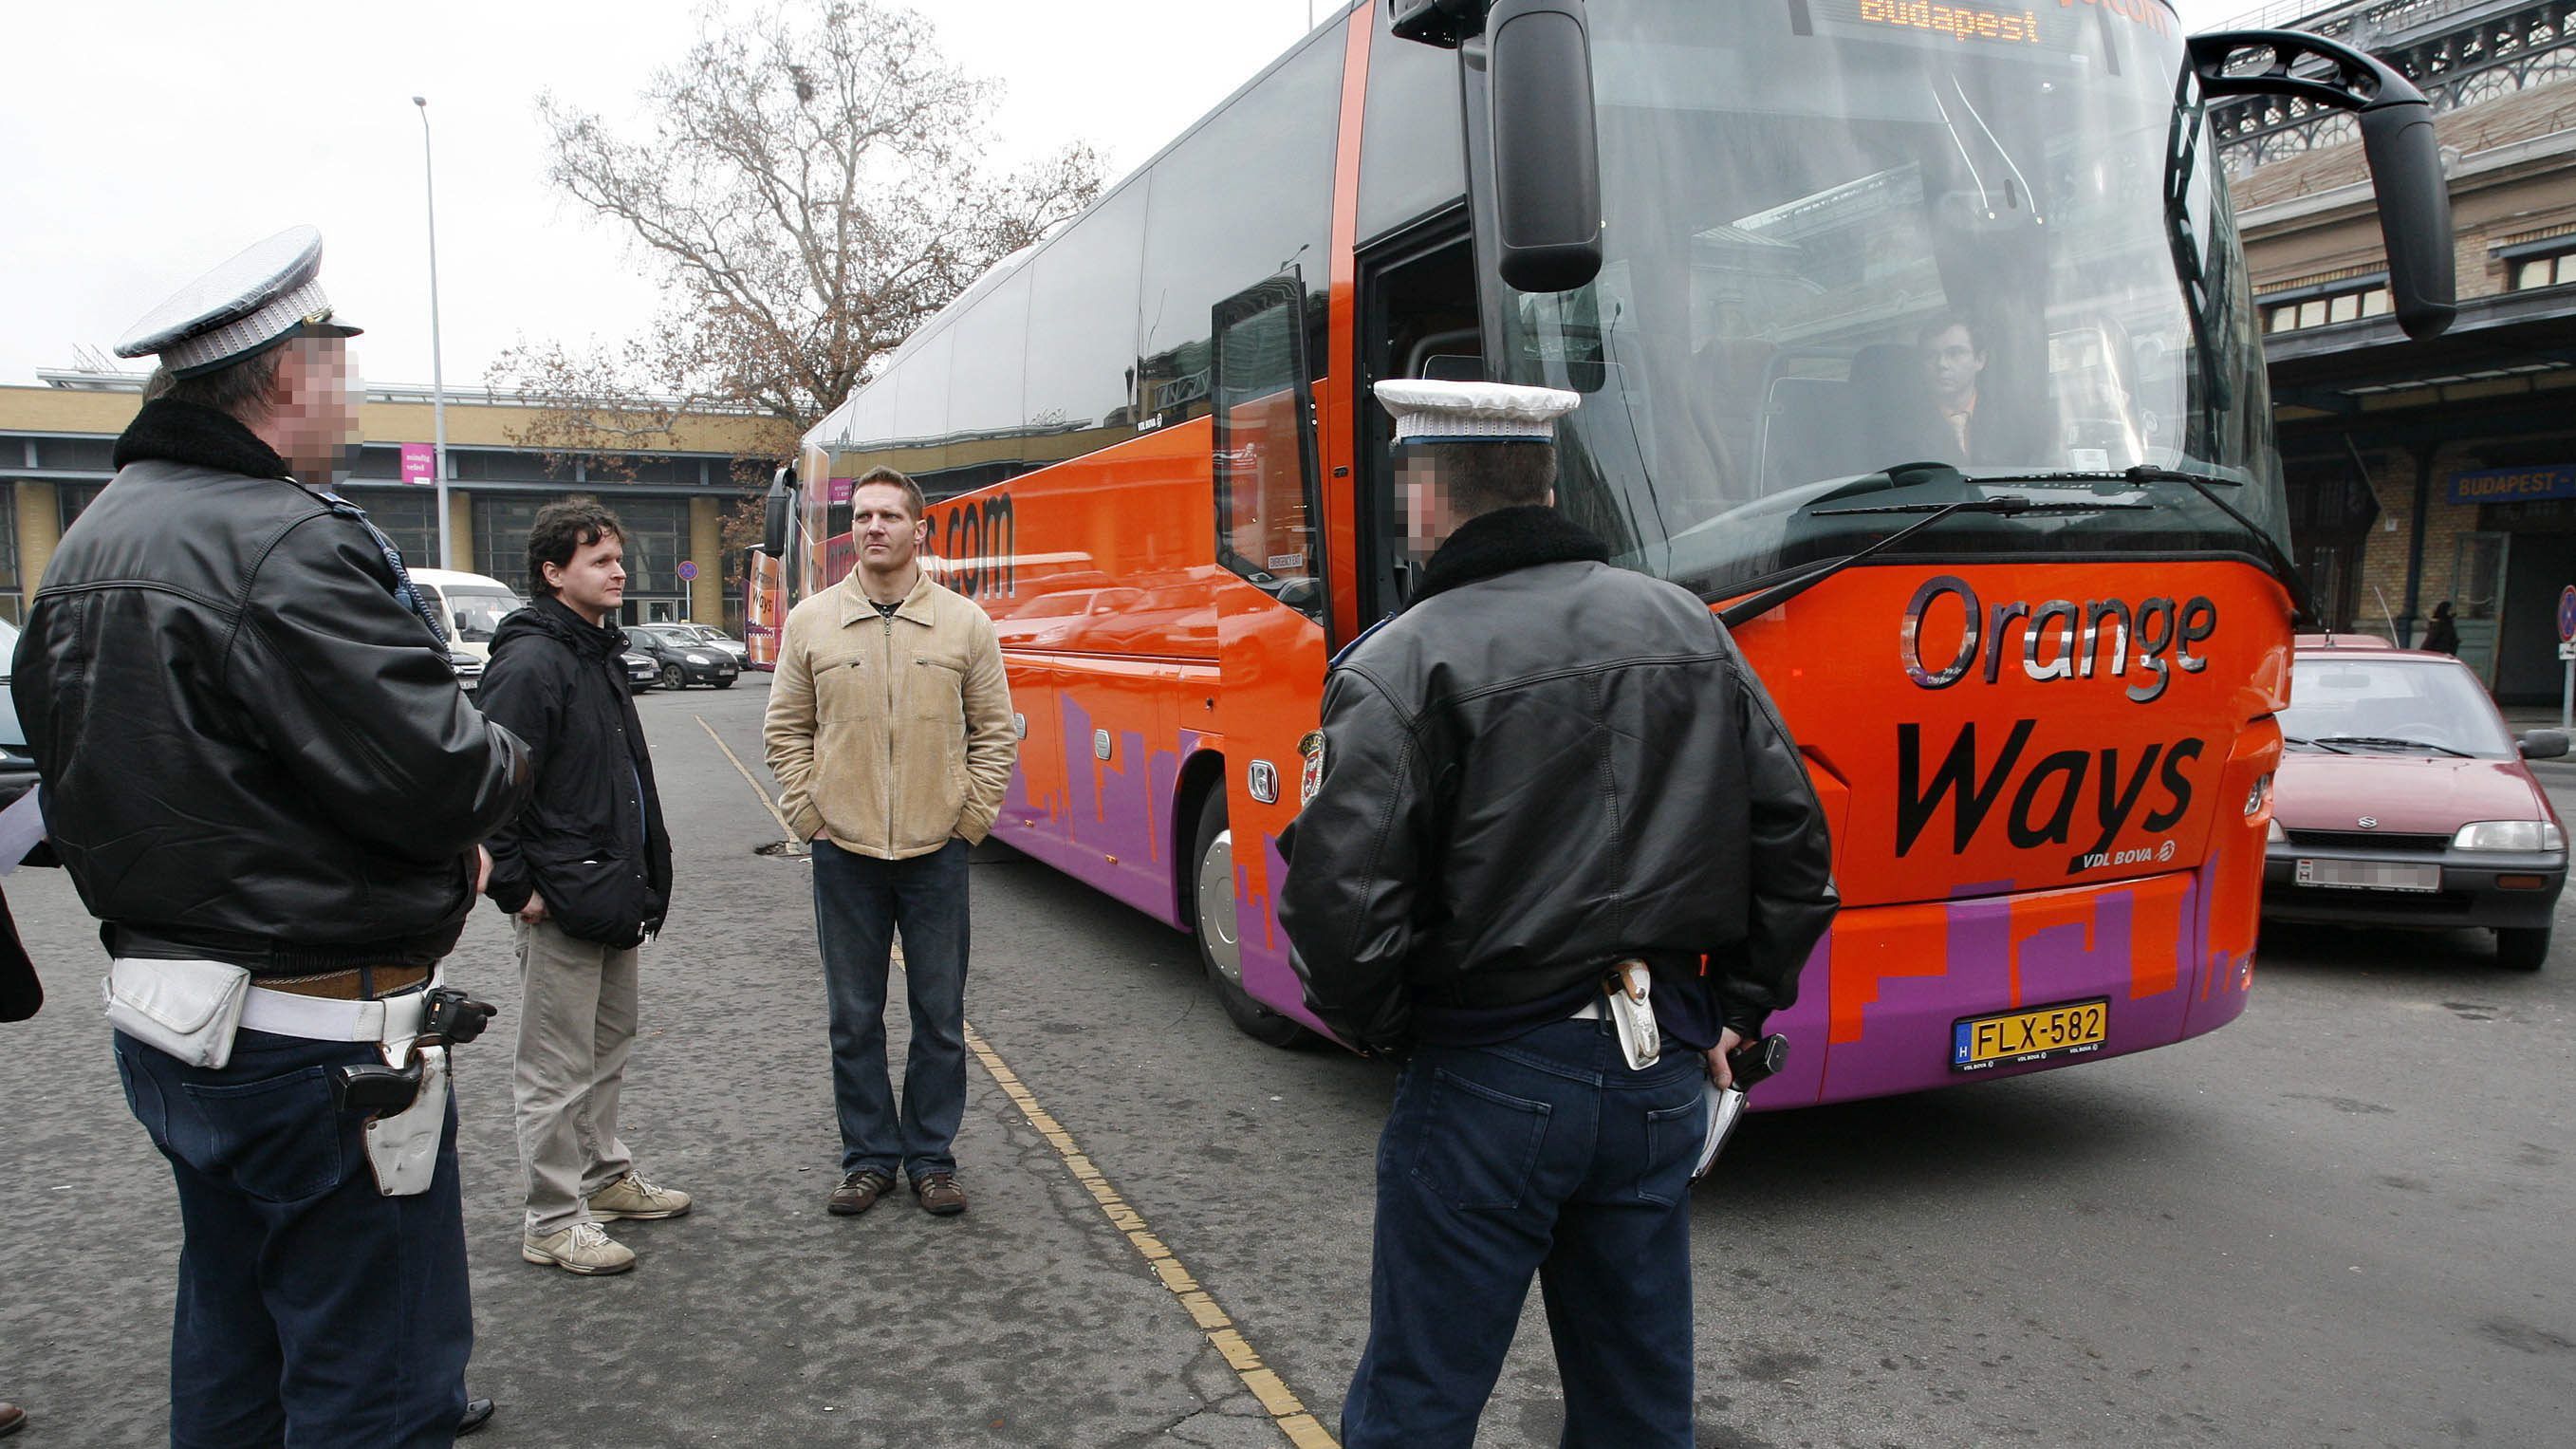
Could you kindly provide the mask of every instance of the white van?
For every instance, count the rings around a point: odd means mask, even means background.
[[[410,568],[410,578],[448,632],[451,652],[462,684],[469,692],[476,688],[490,652],[490,644],[501,619],[526,604],[507,585],[488,576],[444,569]]]

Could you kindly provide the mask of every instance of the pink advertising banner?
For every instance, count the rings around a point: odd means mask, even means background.
[[[434,449],[432,445],[420,443],[406,443],[401,445],[401,481],[406,484],[431,484],[434,480]]]

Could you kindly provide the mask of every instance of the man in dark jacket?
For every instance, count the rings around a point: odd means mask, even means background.
[[[587,1276],[623,1273],[634,1266],[634,1252],[606,1236],[601,1220],[674,1218],[689,1211],[690,1196],[640,1177],[617,1129],[623,1074],[638,1024],[639,946],[662,926],[671,886],[671,857],[647,746],[624,673],[622,632],[608,621],[623,601],[622,530],[614,514],[595,501],[575,498],[541,508],[528,538],[528,572],[538,600],[503,620],[494,636],[480,703],[490,717],[526,738],[538,759],[538,787],[518,819],[489,842],[495,863],[488,890],[500,908],[513,913],[523,986],[514,1095],[526,1192],[522,1258]]]
[[[320,234],[300,227],[246,251],[141,322],[118,352],[160,357],[140,410],[115,447],[116,478],[60,539],[15,656],[13,695],[39,770],[51,844],[101,928],[110,957],[115,1056],[130,1106],[174,1169],[184,1227],[171,1361],[172,1442],[446,1445],[468,1413],[462,1380],[472,1335],[452,1102],[443,1077],[422,1076],[396,1135],[335,1095],[341,1069],[412,1063],[436,966],[457,940],[487,862],[476,844],[517,812],[529,783],[525,748],[469,705],[398,555],[358,509],[324,490],[356,432],[357,391],[345,337],[318,285]]]
[[[1312,1010],[1351,1044],[1409,1054],[1380,1148],[1370,1336],[1343,1410],[1348,1449],[1470,1444],[1535,1273],[1540,1278],[1564,1384],[1567,1445],[1688,1446],[1693,1442],[1687,1183],[1706,1128],[1706,1081],[1729,1081],[1723,1055],[1795,998],[1797,975],[1835,911],[1826,828],[1793,742],[1710,609],[1684,589],[1608,566],[1605,546],[1553,510],[1553,419],[1576,405],[1574,394],[1486,384],[1388,382],[1413,539],[1436,546],[1408,609],[1347,648],[1330,669],[1280,905]],[[1603,985],[1626,960],[1643,961],[1662,1054],[1632,1064]]]

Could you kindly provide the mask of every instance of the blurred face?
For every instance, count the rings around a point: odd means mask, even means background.
[[[863,568],[881,576],[897,575],[913,562],[927,522],[909,515],[907,494],[902,489],[885,483],[859,487],[852,498],[852,527]]]
[[[285,459],[302,481],[324,486],[351,471],[360,439],[359,416],[360,386],[355,360],[346,338],[298,338],[283,345],[269,418],[253,430]]]
[[[1437,462],[1420,454],[1401,457],[1398,467],[1398,493],[1402,515],[1404,552],[1407,559],[1417,566],[1424,565],[1457,525],[1456,509]]]
[[[1963,398],[1973,393],[1987,361],[1986,354],[1976,346],[1970,330],[1963,326],[1954,325],[1934,335],[1925,344],[1925,360],[1934,389],[1939,396],[1949,399]]]
[[[595,541],[578,547],[566,565],[542,564],[545,579],[565,605],[595,624],[600,622],[622,605],[623,587],[627,576],[622,564],[623,539],[608,532]]]

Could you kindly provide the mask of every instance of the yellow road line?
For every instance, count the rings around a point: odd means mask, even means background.
[[[1090,1193],[1110,1223],[1124,1235],[1160,1281],[1187,1312],[1296,1449],[1339,1449],[1335,1440],[1237,1330],[1233,1320],[1115,1188],[1075,1140],[1041,1105],[1026,1085],[969,1024],[964,1039],[990,1076],[1057,1152],[1069,1171]]]
[[[697,721],[738,772],[778,825],[793,850],[802,851],[804,843],[796,840],[792,827],[768,793],[702,715],[693,715]]]
[[[1069,1132],[1041,1106],[1034,1094],[970,1024],[964,1024],[964,1040],[990,1077],[1048,1142],[1116,1229],[1122,1233],[1266,1411],[1294,1449],[1339,1449],[1338,1443],[1241,1334],[1234,1321],[1108,1180]],[[775,803],[702,715],[695,717],[792,841],[793,831]]]

